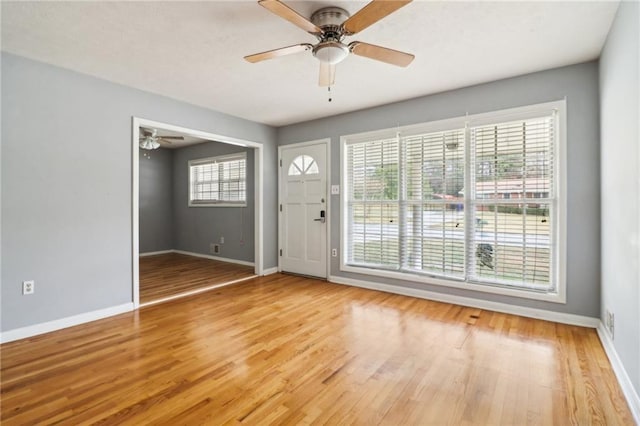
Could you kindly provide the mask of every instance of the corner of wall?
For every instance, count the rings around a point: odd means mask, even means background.
[[[619,383],[623,393],[626,399],[631,412],[637,424],[640,424],[640,398],[634,387],[632,382],[619,356],[603,322],[599,322],[597,329],[597,332],[606,354],[611,364],[615,375]]]

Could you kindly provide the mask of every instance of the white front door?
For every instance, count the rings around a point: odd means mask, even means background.
[[[286,147],[281,147],[280,190],[280,267],[282,271],[326,278],[327,274],[327,227],[326,223],[327,207],[327,143],[318,144]]]

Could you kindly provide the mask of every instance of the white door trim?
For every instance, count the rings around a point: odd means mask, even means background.
[[[132,121],[132,244],[132,299],[135,310],[140,306],[139,291],[139,167],[139,127],[143,126],[183,133],[190,136],[222,143],[245,147],[254,148],[254,200],[255,206],[254,265],[255,275],[262,275],[264,266],[263,261],[263,218],[264,214],[263,207],[263,164],[264,158],[263,147],[261,143],[192,129],[133,116]]]
[[[326,212],[326,252],[326,278],[328,279],[331,274],[331,224],[332,220],[331,209],[331,149],[331,139],[328,138],[282,145],[278,146],[278,254],[278,272],[282,271],[280,251],[282,248],[283,238],[282,234],[283,230],[282,217],[279,206],[282,204],[282,167],[280,163],[282,159],[282,152],[284,149],[297,148],[314,145],[325,145],[326,157],[326,197],[327,203]]]

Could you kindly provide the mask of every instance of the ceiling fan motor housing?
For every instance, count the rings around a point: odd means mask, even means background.
[[[349,53],[349,47],[341,42],[344,37],[344,33],[342,27],[343,22],[350,16],[346,10],[336,7],[326,7],[314,12],[311,17],[311,22],[323,30],[323,34],[319,36],[320,41],[313,49],[313,55],[321,62],[332,64],[337,64],[346,58]]]
[[[335,33],[335,34],[340,40],[343,36],[343,31],[341,27],[344,22],[350,17],[350,14],[344,9],[337,7],[327,7],[320,9],[313,13],[310,19],[312,23],[321,28],[325,34]]]

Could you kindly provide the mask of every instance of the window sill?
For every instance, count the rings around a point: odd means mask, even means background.
[[[341,264],[340,270],[346,272],[382,277],[446,287],[455,288],[493,294],[543,301],[562,304],[566,304],[566,298],[562,290],[552,293],[544,293],[515,288],[469,282],[445,279],[401,272],[380,270]]]
[[[190,203],[189,202],[188,207],[245,207],[248,205],[245,203],[215,203],[199,204],[201,203],[195,204]]]

